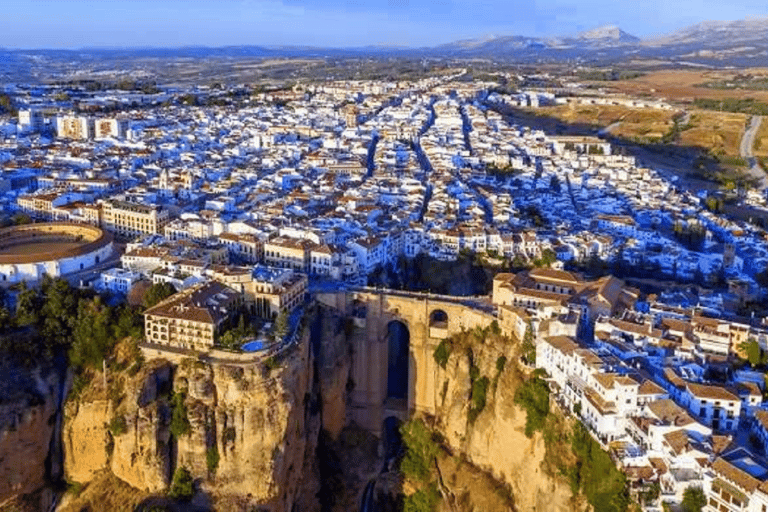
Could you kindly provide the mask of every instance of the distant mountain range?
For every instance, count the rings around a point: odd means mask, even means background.
[[[254,46],[155,48],[90,48],[75,50],[0,50],[0,79],[30,79],[45,73],[43,65],[60,64],[62,69],[66,63],[81,62],[92,64],[108,61],[127,65],[132,59],[217,58],[317,57],[324,58],[373,57],[434,58],[474,59],[478,58],[529,63],[552,62],[570,62],[597,65],[604,65],[639,60],[672,65],[739,66],[768,66],[768,17],[730,21],[706,21],[662,36],[641,39],[611,25],[600,27],[570,36],[543,38],[509,35],[457,41],[432,47],[412,48],[384,46],[370,46],[354,48],[331,48],[296,46]]]
[[[421,50],[427,53],[444,54],[448,56],[474,58],[478,57],[507,58],[523,60],[566,60],[570,59],[607,62],[630,58],[661,59],[672,61],[714,65],[763,65],[768,62],[768,17],[733,21],[710,21],[684,28],[664,36],[642,39],[632,35],[615,26],[604,26],[569,37],[537,38],[518,36],[504,36],[473,40],[464,40]]]

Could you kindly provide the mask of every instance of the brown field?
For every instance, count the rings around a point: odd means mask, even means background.
[[[617,122],[621,123],[611,132],[613,135],[629,139],[637,139],[650,140],[660,138],[669,131],[673,124],[672,118],[675,112],[655,109],[646,109],[607,105],[578,105],[572,104],[553,107],[545,107],[529,110],[534,114],[552,117],[569,124],[579,124],[602,127],[606,127]]]
[[[745,130],[745,126],[749,116],[744,114],[694,110],[691,114],[690,128],[681,132],[679,138],[679,144],[685,146],[696,146],[711,150],[715,154],[724,154],[738,157],[741,139]]]
[[[754,152],[754,156],[762,158],[768,157],[768,118],[764,118],[759,129],[755,139]]]
[[[719,99],[732,97],[737,98],[753,98],[757,100],[768,101],[768,91],[762,91],[743,89],[713,89],[696,86],[703,83],[715,81],[726,80],[737,74],[751,73],[757,75],[763,75],[768,74],[768,70],[759,68],[744,70],[731,70],[725,71],[717,70],[668,70],[651,72],[644,76],[633,79],[613,82],[589,82],[593,85],[598,86],[608,91],[623,93],[632,96],[667,100],[673,102],[691,102],[696,98]]]

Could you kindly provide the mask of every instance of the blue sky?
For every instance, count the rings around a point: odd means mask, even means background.
[[[429,46],[459,39],[483,37],[491,35],[518,35],[535,36],[566,35],[607,24],[616,24],[628,32],[642,37],[666,32],[705,20],[729,20],[768,15],[765,0],[658,0],[649,2],[636,0],[3,0],[3,16],[0,20],[0,46],[14,48],[76,48],[92,46],[274,45],[355,46],[371,44],[381,45]]]

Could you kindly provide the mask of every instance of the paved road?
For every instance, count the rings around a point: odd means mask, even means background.
[[[763,120],[763,116],[753,116],[750,121],[749,125],[745,131],[740,144],[740,153],[743,158],[747,160],[749,167],[748,173],[759,182],[758,188],[762,191],[768,187],[768,180],[765,172],[759,164],[753,153],[755,139]]]

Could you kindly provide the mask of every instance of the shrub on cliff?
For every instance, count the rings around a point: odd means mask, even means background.
[[[534,432],[542,430],[549,412],[549,390],[546,382],[537,376],[535,376],[523,383],[515,392],[514,401],[526,410],[526,422],[525,433],[527,437],[532,437]]]
[[[403,511],[406,512],[430,512],[434,511],[441,498],[436,486],[434,483],[422,489],[406,497],[405,496]]]
[[[171,487],[168,493],[168,495],[171,499],[185,501],[189,501],[194,495],[194,482],[192,476],[188,470],[183,467],[179,467],[175,471]]]
[[[436,363],[444,369],[445,369],[451,353],[451,346],[449,340],[442,340],[435,350],[433,355]]]
[[[182,436],[188,434],[190,430],[190,423],[187,414],[187,410],[184,401],[185,397],[183,393],[174,393],[171,400],[173,409],[170,427],[170,431],[172,436],[177,439]]]
[[[207,449],[206,454],[206,459],[207,467],[209,474],[214,474],[218,467],[220,456],[217,448],[214,446]]]
[[[406,450],[405,455],[401,462],[400,469],[405,477],[418,481],[427,481],[431,475],[431,470],[434,458],[437,456],[439,449],[437,443],[433,440],[431,432],[420,419],[412,419],[401,426],[400,430]]]
[[[111,434],[115,437],[123,435],[127,432],[127,423],[125,417],[122,415],[115,415],[110,422],[109,426],[109,430]]]

